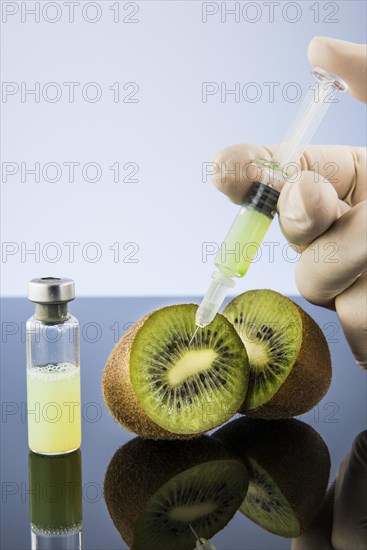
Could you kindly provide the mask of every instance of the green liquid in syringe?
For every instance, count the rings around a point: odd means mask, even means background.
[[[252,261],[255,257],[263,239],[270,225],[273,218],[261,212],[250,206],[243,206],[234,221],[215,259],[215,264],[223,274],[229,277],[243,277],[246,273]]]

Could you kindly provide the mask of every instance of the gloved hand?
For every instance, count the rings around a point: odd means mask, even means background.
[[[361,147],[343,146],[309,146],[301,158],[302,174],[298,181],[285,183],[278,202],[278,210],[281,228],[286,238],[302,255],[296,266],[296,284],[301,294],[310,302],[336,310],[345,334],[357,362],[367,368],[367,271],[366,259],[367,245],[367,196],[366,149]],[[309,62],[337,75],[346,81],[351,95],[367,103],[367,77],[366,73],[367,55],[366,46],[317,36],[310,43],[308,52]],[[254,159],[270,160],[276,146],[269,147],[247,144],[240,144],[223,149],[214,160],[220,168],[213,178],[214,185],[234,202],[241,204],[256,176],[256,168],[249,166]],[[313,171],[313,166],[319,174],[318,179]]]
[[[364,431],[355,439],[351,451],[340,466],[335,482],[328,491],[319,514],[306,532],[292,542],[292,550],[365,550],[367,539],[367,509],[366,505],[367,483],[367,431]]]

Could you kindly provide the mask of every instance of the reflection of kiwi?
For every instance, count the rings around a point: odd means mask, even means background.
[[[199,332],[189,347],[189,341],[195,330],[195,316],[197,305],[178,305],[163,308],[144,317],[117,343],[107,362],[102,381],[104,398],[113,416],[128,429],[140,435],[152,438],[180,438],[202,433],[228,420],[241,405],[247,389],[248,379],[248,364],[246,351],[238,335],[228,320],[221,315],[217,315],[213,322]]]
[[[118,450],[113,457],[108,467],[105,478],[104,493],[107,506],[115,527],[132,550],[192,550],[195,545],[195,538],[189,526],[201,537],[208,539],[227,524],[243,501],[248,485],[248,476],[244,464],[220,443],[207,436],[203,436],[191,441],[152,441],[136,438]]]
[[[297,537],[307,528],[317,513],[326,492],[330,468],[330,459],[327,447],[317,432],[308,425],[295,419],[271,421],[246,418],[241,418],[230,423],[216,432],[214,436],[224,442],[244,459],[250,479],[248,492],[240,509],[246,516],[270,532],[286,537]]]
[[[232,323],[241,337],[247,350],[250,366],[250,377],[247,395],[240,411],[250,416],[273,419],[290,417],[305,413],[317,404],[327,391],[331,380],[331,367],[330,354],[324,335],[314,320],[292,301],[278,293],[270,290],[254,290],[242,294],[230,302],[223,313]]]

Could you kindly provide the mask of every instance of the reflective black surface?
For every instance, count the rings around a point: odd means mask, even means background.
[[[183,302],[199,302],[193,298],[124,298],[76,299],[70,309],[81,323],[81,355],[83,418],[82,469],[83,549],[114,549],[127,547],[113,523],[103,495],[106,471],[116,451],[134,437],[113,420],[105,407],[101,392],[101,376],[105,362],[114,344],[130,325],[147,312],[165,305]],[[3,299],[2,305],[1,396],[2,400],[1,455],[2,498],[1,509],[1,548],[5,550],[30,548],[30,501],[36,497],[29,494],[29,463],[33,469],[33,476],[44,469],[28,456],[26,414],[25,322],[32,314],[32,305],[24,299]],[[364,429],[366,422],[366,374],[355,364],[334,313],[311,306],[301,299],[296,299],[318,322],[328,340],[333,362],[333,379],[331,387],[321,403],[312,411],[302,416],[301,420],[307,423],[320,434],[328,449],[331,459],[330,484],[340,463],[351,448],[354,438]],[[238,511],[225,528],[210,539],[218,550],[257,550],[290,549],[292,540],[268,532]],[[74,510],[62,510],[63,521],[67,525],[79,520],[78,504]],[[68,475],[73,479],[76,470],[74,465]],[[122,502],[122,513],[130,505]],[[270,460],[271,451],[266,449],[265,456]],[[313,465],[315,479],[320,474]],[[149,464],[144,463],[144,469],[149,473]],[[62,480],[66,479],[62,468]],[[41,510],[36,506],[35,514]],[[196,546],[194,536],[192,548]],[[310,488],[304,487],[305,494]]]

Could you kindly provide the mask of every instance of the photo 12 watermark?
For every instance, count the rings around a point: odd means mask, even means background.
[[[27,481],[2,481],[1,486],[2,503],[7,504],[12,502],[16,502],[22,504],[29,504],[30,500],[39,504],[47,504],[51,506],[61,502],[65,506],[72,507],[78,499],[80,495],[83,502],[87,504],[94,504],[103,500],[103,488],[100,483],[92,481],[86,482],[81,485],[77,482],[71,480],[62,482],[58,482],[55,478],[54,480],[41,483],[39,481],[31,484]],[[81,491],[81,495],[77,494]]]
[[[116,1],[112,2],[106,1],[93,2],[81,0],[82,1],[41,1],[1,1],[1,20],[3,24],[15,22],[20,22],[23,24],[38,24],[42,23],[49,24],[56,24],[62,22],[66,22],[72,24],[82,22],[89,24],[97,24],[103,21],[108,21],[116,24],[120,23],[125,24],[138,24],[140,20],[141,3],[133,1]]]
[[[313,23],[335,24],[340,22],[340,3],[335,1],[317,1],[311,2],[307,1],[286,1],[228,1],[216,2],[210,1],[202,2],[201,7],[201,23],[208,24],[219,21],[223,24],[248,24],[253,25],[259,23],[277,23],[282,22],[292,25],[307,21]]]
[[[300,181],[304,170],[312,173],[314,183],[321,183],[326,180],[333,184],[340,183],[337,175],[340,171],[340,167],[338,163],[334,161],[327,161],[321,164],[318,161],[312,162],[303,154],[299,162],[295,161],[288,162],[281,166],[277,166],[277,170],[267,170],[266,166],[272,163],[269,161],[265,161],[261,159],[244,162],[229,160],[231,161],[204,161],[201,165],[201,179],[202,183],[206,183],[213,178],[223,184],[228,183],[257,182],[265,182],[270,185],[274,185],[280,180],[285,182],[296,183]]]
[[[104,324],[94,319],[79,323],[79,339],[86,344],[96,344],[104,340],[114,344],[134,326],[136,320],[111,320],[108,324]],[[74,343],[76,338],[75,330],[71,326],[68,331],[57,325],[50,326],[34,320],[31,333],[36,344],[44,343],[49,344],[57,343],[64,337],[70,343]],[[1,341],[3,345],[16,343],[25,344],[27,331],[26,326],[26,322],[17,322],[9,320],[2,320],[1,325]],[[133,341],[126,337],[126,342]]]
[[[35,81],[31,82],[21,81],[3,81],[1,88],[1,99],[2,103],[37,103],[57,104],[62,102],[71,104],[84,102],[90,104],[98,103],[101,101],[107,101],[115,103],[134,104],[139,103],[140,99],[140,87],[138,83],[133,81],[120,82],[116,81],[110,84],[107,84],[96,81],[83,82],[73,81],[55,82],[57,81],[43,82]]]
[[[51,264],[56,264],[60,262],[65,261],[71,264],[78,262],[85,262],[89,264],[95,264],[106,259],[114,263],[133,264],[139,264],[141,257],[141,246],[135,241],[120,242],[116,241],[112,243],[101,243],[94,241],[87,242],[71,241],[58,242],[54,241],[46,242],[36,241],[30,242],[22,241],[18,242],[14,241],[3,241],[1,244],[1,264],[20,263],[20,264],[31,263],[37,264],[44,262]]]
[[[261,101],[267,104],[282,101],[286,103],[298,103],[304,99],[304,95],[301,84],[295,81],[284,82],[276,81],[265,81],[261,82],[251,81],[247,82],[239,81],[204,81],[201,85],[201,99],[202,103],[246,103],[255,104]],[[340,102],[334,84],[331,82],[323,85],[326,92],[322,96],[322,102],[327,104]],[[312,91],[314,103],[320,103],[320,84],[316,80],[306,91]]]
[[[74,160],[70,161],[46,161],[42,162],[38,161],[22,161],[3,161],[1,164],[1,180],[3,184],[20,183],[73,183],[84,182],[93,184],[103,180],[105,184],[109,182],[118,183],[135,184],[140,182],[139,178],[140,164],[135,161],[125,161],[127,162],[114,161],[110,164],[106,165],[95,161],[82,162]]]
[[[229,245],[225,242],[217,242],[202,242],[201,251],[201,259],[202,263],[206,263],[211,262],[215,257],[215,261],[223,265],[227,263],[238,265],[242,264],[243,262],[254,263],[261,261],[271,264],[281,261],[288,263],[294,264],[300,261],[303,251],[298,245],[291,243],[281,243],[278,241],[264,241],[260,243],[255,241],[243,242],[238,241],[234,242]],[[330,241],[321,244],[316,239],[306,250],[311,251],[314,264],[322,263],[329,264],[335,264],[339,263],[338,253],[340,249],[339,243]]]

